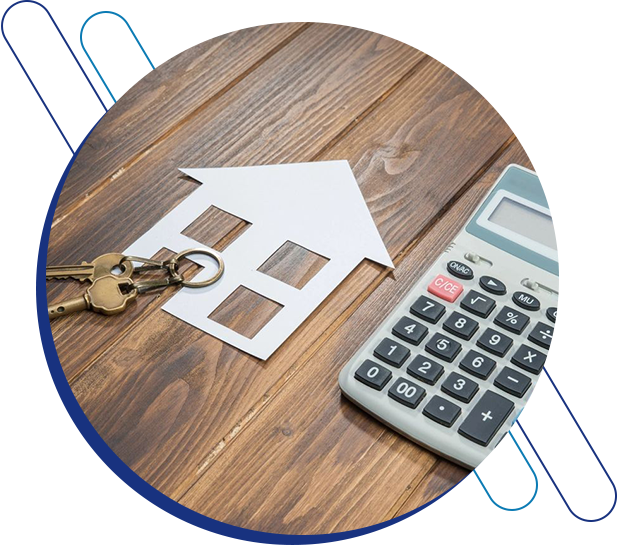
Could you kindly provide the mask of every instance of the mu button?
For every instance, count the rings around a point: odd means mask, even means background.
[[[428,292],[450,303],[454,302],[460,295],[463,291],[463,286],[459,283],[443,275],[436,276],[428,287]]]

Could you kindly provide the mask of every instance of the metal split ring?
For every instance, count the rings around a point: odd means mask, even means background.
[[[183,287],[196,288],[206,287],[215,283],[221,278],[225,268],[223,260],[219,253],[206,248],[199,248],[195,249],[189,249],[178,253],[164,263],[174,270],[173,274],[180,275],[181,279],[180,283]],[[183,278],[177,270],[178,264],[182,259],[195,254],[205,255],[212,258],[217,262],[218,268],[215,274],[208,279],[197,282],[188,281]]]

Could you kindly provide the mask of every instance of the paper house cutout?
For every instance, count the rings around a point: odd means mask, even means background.
[[[393,264],[375,225],[347,160],[308,163],[232,168],[201,168],[179,169],[184,173],[202,183],[200,187],[129,247],[124,254],[151,257],[164,247],[176,252],[204,246],[181,233],[211,205],[252,224],[221,253],[225,264],[225,272],[219,282],[204,288],[183,288],[162,307],[165,311],[239,349],[261,359],[267,359],[365,257],[392,269]],[[251,340],[207,317],[240,285],[284,306]],[[288,240],[329,260],[300,290],[256,270]],[[205,268],[193,280],[209,278],[216,269],[214,261],[206,257],[195,256],[194,261]]]

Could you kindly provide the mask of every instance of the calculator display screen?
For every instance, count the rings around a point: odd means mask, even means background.
[[[488,218],[488,222],[497,226],[499,230],[514,233],[521,242],[527,241],[526,246],[533,250],[539,250],[538,244],[561,256],[617,256],[617,218],[596,222],[582,221],[578,222],[569,218],[562,221],[551,216],[544,212],[508,198],[504,196]]]

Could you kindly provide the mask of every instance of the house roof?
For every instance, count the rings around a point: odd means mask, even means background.
[[[215,206],[252,224],[254,228],[282,233],[288,240],[330,259],[346,258],[357,260],[367,258],[388,267],[395,268],[376,227],[355,178],[347,161],[325,161],[308,163],[226,168],[181,168],[182,172],[203,184],[199,190],[207,193],[208,199]]]

